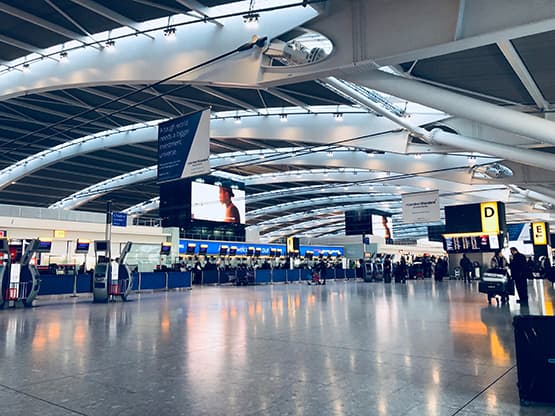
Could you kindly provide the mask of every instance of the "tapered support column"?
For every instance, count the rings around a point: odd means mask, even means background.
[[[349,74],[339,75],[343,78],[389,94],[444,111],[449,114],[480,122],[487,125],[518,134],[546,143],[555,144],[555,123],[541,118],[492,104],[420,82],[376,70],[353,75]]]
[[[521,163],[527,165],[542,168],[551,171],[555,171],[555,156],[548,153],[495,143],[468,137],[445,132],[439,129],[433,129],[430,135],[432,143],[455,147],[473,152],[485,154]]]

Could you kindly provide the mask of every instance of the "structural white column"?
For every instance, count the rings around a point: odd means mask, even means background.
[[[333,77],[328,77],[323,81],[344,94],[351,97],[377,113],[382,115],[402,127],[406,129],[413,134],[423,139],[426,139],[428,132],[423,128],[410,122],[406,119],[395,114],[372,101],[354,89],[349,87],[339,80]]]
[[[551,197],[535,191],[526,189],[522,189],[515,185],[507,185],[511,190],[531,200],[543,202],[555,206],[555,198]]]
[[[486,141],[459,135],[445,132],[439,129],[433,129],[429,137],[433,143],[456,147],[470,151],[495,156],[527,165],[542,168],[551,171],[555,171],[555,156],[549,153],[537,151],[506,145]]]
[[[413,80],[389,74],[378,70],[355,74],[340,74],[343,78],[389,94],[428,106],[448,113],[457,116],[480,122],[487,125],[535,139],[541,142],[555,144],[555,123],[538,117],[502,107]]]

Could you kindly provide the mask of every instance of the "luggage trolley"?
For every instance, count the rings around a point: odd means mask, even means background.
[[[480,293],[485,293],[488,299],[488,303],[491,304],[491,301],[494,297],[499,305],[499,301],[503,304],[507,303],[510,295],[514,295],[515,292],[514,281],[510,279],[506,270],[504,269],[490,269],[482,275],[478,288]]]
[[[13,306],[20,306],[29,307],[33,306],[33,302],[37,295],[40,287],[40,275],[35,265],[30,262],[36,253],[49,253],[51,249],[52,240],[48,239],[34,239],[29,242],[21,241],[19,253],[23,253],[18,259],[17,250],[13,261],[9,258],[2,264],[2,290],[3,294],[2,301],[2,307],[6,302],[13,303]],[[7,256],[11,257],[11,253]]]

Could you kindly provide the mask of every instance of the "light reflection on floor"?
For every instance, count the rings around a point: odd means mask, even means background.
[[[519,313],[553,314],[554,289],[540,281],[530,282],[530,311],[522,311],[513,299],[506,307],[488,306],[485,296],[477,293],[476,283],[412,281],[406,284],[331,282],[327,286],[283,285],[256,287],[216,287],[195,289],[191,292],[150,293],[133,296],[132,303],[91,304],[87,299],[55,301],[41,299],[35,309],[0,311],[0,400],[12,414],[71,415],[148,415],[152,414],[261,415],[285,414],[314,415],[554,415],[555,407],[521,407],[518,402],[512,317]]]

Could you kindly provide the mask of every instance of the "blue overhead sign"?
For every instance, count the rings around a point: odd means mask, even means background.
[[[127,214],[123,212],[113,212],[112,215],[112,225],[115,226],[126,227],[127,225]]]
[[[282,255],[286,254],[286,245],[270,244],[254,244],[230,242],[202,241],[196,240],[180,240],[179,247],[179,254],[186,254],[186,250],[188,243],[194,243],[198,248],[202,244],[207,246],[206,254],[211,255],[218,255],[220,252],[220,246],[224,245],[229,248],[234,247],[236,248],[235,256],[247,256],[247,251],[250,247],[255,250],[260,249],[260,256],[270,256],[271,252],[271,249],[280,250]],[[300,245],[300,255],[304,256],[307,250],[312,251],[314,256],[318,257],[319,255],[342,256],[344,255],[344,248],[340,246],[306,246]]]
[[[209,158],[209,141],[210,109],[198,112],[161,123],[158,127],[158,170],[157,177],[158,183],[171,181],[189,177],[204,175],[210,173]]]

